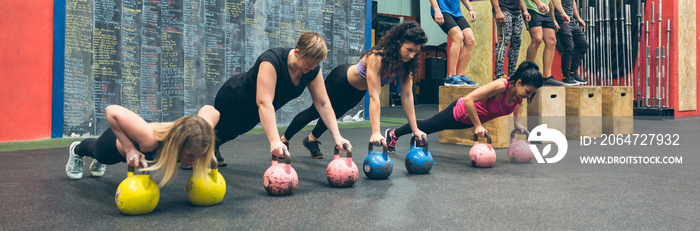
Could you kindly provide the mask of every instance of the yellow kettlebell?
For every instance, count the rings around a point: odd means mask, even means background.
[[[199,206],[209,206],[217,204],[221,202],[226,192],[226,183],[222,175],[218,171],[218,163],[213,160],[208,174],[198,178],[197,179],[194,175],[189,178],[186,188],[187,199],[193,204]]]
[[[134,167],[128,166],[127,178],[121,182],[117,189],[115,196],[115,201],[118,208],[122,213],[129,215],[140,215],[149,213],[153,211],[159,202],[160,193],[158,184],[150,178],[149,172],[143,172],[139,175],[136,175]],[[145,160],[142,160],[142,165],[147,167]]]

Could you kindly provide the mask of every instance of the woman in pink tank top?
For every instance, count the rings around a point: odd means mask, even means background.
[[[538,67],[534,62],[528,61],[524,61],[517,69],[512,77],[498,79],[478,88],[467,95],[458,99],[429,119],[417,121],[418,129],[428,134],[448,129],[463,129],[475,127],[475,132],[478,136],[484,137],[487,130],[483,127],[483,123],[495,118],[513,113],[514,117],[514,127],[519,131],[524,131],[526,128],[520,124],[518,118],[522,112],[522,99],[526,98],[531,99],[535,93],[543,84],[543,79]],[[410,129],[407,124],[393,130],[387,135],[388,145],[391,153],[395,150],[396,142],[400,136],[410,133]]]

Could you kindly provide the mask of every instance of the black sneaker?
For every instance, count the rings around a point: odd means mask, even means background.
[[[545,85],[558,86],[563,86],[561,85],[565,84],[553,78],[553,76],[551,76],[549,77],[544,79],[544,83]]]
[[[582,79],[581,79],[579,75],[575,73],[571,73],[570,75],[572,79],[580,84],[585,84],[588,82],[586,81]]]
[[[218,167],[226,167],[227,165],[224,160],[222,156],[221,155],[220,151],[217,148],[215,151],[215,156],[217,159]]]
[[[395,149],[398,138],[391,133],[395,130],[393,129],[387,129],[385,132],[385,136],[387,143],[387,150],[388,154],[395,154]]]
[[[565,85],[574,86],[574,85],[578,85],[579,83],[574,80],[573,78],[569,77],[562,79],[562,83]]]
[[[302,142],[303,146],[308,149],[312,157],[313,158],[317,159],[321,159],[325,157],[324,156],[323,153],[321,153],[319,145],[322,143],[319,141],[310,141],[307,136]]]

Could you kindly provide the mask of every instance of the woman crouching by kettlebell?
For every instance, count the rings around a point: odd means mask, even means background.
[[[526,98],[530,101],[535,93],[543,84],[543,79],[538,67],[534,62],[528,61],[524,61],[518,68],[513,76],[498,79],[476,89],[467,95],[458,99],[452,103],[446,108],[430,118],[425,120],[421,120],[417,122],[418,128],[428,134],[448,129],[464,129],[475,127],[475,134],[480,137],[484,137],[487,131],[482,124],[495,118],[513,113],[514,127],[520,135],[527,129],[518,122],[523,109],[522,99]],[[397,141],[400,136],[411,133],[411,128],[407,124],[390,131],[387,136],[389,153],[394,153]]]
[[[98,139],[90,138],[72,143],[69,150],[70,156],[65,170],[70,179],[81,179],[83,175],[83,160],[85,156],[93,158],[89,171],[93,177],[100,177],[105,173],[106,166],[125,161],[128,165],[138,168],[143,168],[142,171],[159,171],[162,178],[158,186],[162,187],[171,181],[177,171],[178,161],[188,166],[194,166],[194,176],[203,176],[207,171],[214,156],[215,134],[213,128],[219,120],[219,113],[213,106],[205,105],[199,111],[197,116],[188,116],[180,118],[173,122],[153,123],[148,123],[137,114],[121,106],[111,105],[106,108],[106,116],[110,126]],[[149,167],[143,166],[139,161],[145,158],[152,161]]]

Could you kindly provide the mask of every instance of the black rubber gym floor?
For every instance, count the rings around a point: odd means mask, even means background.
[[[431,173],[426,175],[408,175],[402,159],[408,148],[409,136],[400,138],[397,155],[393,155],[394,171],[388,180],[369,180],[361,172],[359,181],[351,188],[333,188],[327,182],[324,169],[331,160],[332,141],[328,133],[321,138],[325,159],[312,159],[300,142],[309,131],[300,132],[291,143],[292,163],[299,175],[299,186],[293,196],[275,197],[267,195],[262,185],[262,175],[269,165],[269,150],[265,135],[244,135],[221,147],[229,166],[220,169],[227,182],[227,192],[222,204],[209,207],[190,206],[185,194],[185,185],[190,172],[181,170],[172,184],[161,189],[160,203],[152,213],[140,216],[125,216],[115,207],[114,196],[117,186],[126,176],[126,164],[109,165],[104,177],[92,179],[85,165],[85,176],[80,180],[69,180],[64,171],[68,155],[68,148],[0,152],[0,230],[140,230],[146,229],[171,230],[195,229],[234,230],[479,230],[619,230],[697,230],[700,224],[700,170],[698,134],[700,130],[700,118],[683,118],[670,121],[635,120],[635,134],[679,134],[678,146],[641,145],[631,146],[581,146],[578,140],[570,140],[567,154],[560,162],[548,164],[516,164],[507,162],[506,149],[497,149],[498,158],[494,168],[483,169],[471,167],[468,158],[468,146],[437,143],[438,134],[429,135],[430,149],[435,161]],[[681,164],[583,164],[580,158],[593,156],[682,157]],[[354,162],[360,166],[367,153],[366,143],[370,134],[370,128],[341,129],[354,146]],[[418,118],[426,118],[437,112],[437,105],[418,105]],[[401,107],[382,109],[382,116],[403,117]],[[396,127],[397,124],[383,123],[384,127]]]

